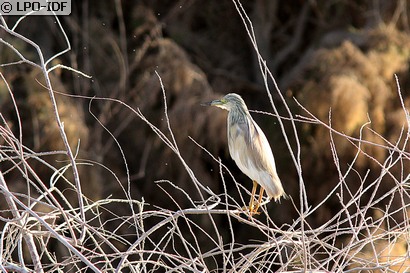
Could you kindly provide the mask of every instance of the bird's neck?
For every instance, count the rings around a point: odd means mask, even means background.
[[[249,118],[251,119],[248,109],[238,108],[236,109],[231,109],[233,110],[229,111],[228,118],[231,122],[235,123],[237,122],[241,123],[245,123],[248,122]]]

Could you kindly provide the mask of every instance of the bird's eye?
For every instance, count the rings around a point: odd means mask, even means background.
[[[226,99],[222,98],[224,99],[221,99],[221,101],[223,104],[227,103]]]

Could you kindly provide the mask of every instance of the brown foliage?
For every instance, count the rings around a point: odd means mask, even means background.
[[[218,164],[188,137],[192,138],[225,163],[244,186],[247,182],[227,154],[226,113],[202,107],[200,103],[232,91],[242,94],[251,108],[271,112],[252,45],[233,5],[225,3],[194,1],[185,4],[157,1],[144,1],[145,5],[118,1],[124,16],[113,13],[115,2],[98,2],[86,17],[79,10],[64,21],[70,30],[73,49],[70,56],[63,61],[94,76],[92,81],[74,79],[64,71],[52,77],[54,90],[74,94],[116,98],[138,110],[172,140],[165,115],[164,96],[157,73],[164,84],[167,112],[173,134],[182,156],[202,183],[217,193],[223,194]],[[407,121],[397,97],[397,87],[393,79],[394,72],[401,75],[406,106],[410,104],[407,92],[410,48],[410,39],[405,20],[386,25],[372,15],[367,21],[361,14],[374,14],[375,9],[367,4],[345,1],[327,2],[303,1],[286,3],[258,1],[244,3],[244,9],[249,10],[255,27],[260,50],[281,86],[286,86],[308,110],[335,130],[353,138],[332,134],[342,172],[347,169],[358,152],[358,142],[351,139],[362,137],[361,152],[354,165],[357,177],[348,176],[342,190],[346,202],[352,197],[345,192],[355,192],[366,183],[362,178],[370,170],[371,181],[380,175],[381,165],[390,154],[388,149],[379,147],[390,141],[394,146]],[[199,197],[185,168],[173,151],[140,119],[121,105],[110,101],[73,98],[57,94],[60,115],[73,150],[81,138],[80,157],[90,158],[109,167],[118,177],[123,187],[127,184],[123,158],[114,140],[118,140],[129,167],[131,182],[131,197],[136,200],[146,199],[149,209],[161,207],[169,211],[191,206],[180,187],[196,201]],[[35,80],[42,78],[35,69],[17,70],[7,67],[4,72],[17,101],[23,122],[23,143],[37,152],[64,149],[55,123],[47,90]],[[331,138],[328,128],[316,124],[298,123],[301,134],[303,173],[310,203],[317,204],[341,181],[330,146]],[[280,131],[270,116],[261,125],[274,147],[279,173],[285,182],[285,188],[297,203],[299,194],[298,179]],[[124,197],[123,188],[108,178],[106,169],[95,167],[80,170],[85,195],[93,199],[109,196]],[[313,229],[340,211],[341,201],[335,197],[326,202],[309,221]],[[266,206],[274,221],[291,223],[300,216],[289,203],[278,205],[271,203]],[[15,114],[5,86],[0,83],[1,112],[18,135]],[[122,215],[130,216],[124,208],[114,206],[111,210],[119,217],[105,225],[108,230],[120,230],[118,234],[128,234],[130,226],[122,225]],[[251,233],[248,226],[234,225],[237,242],[265,238],[262,232]],[[34,162],[33,168],[46,182],[53,172]],[[389,191],[394,183],[388,179],[373,191],[379,196]],[[390,18],[394,4],[385,2],[380,18]],[[405,163],[390,170],[396,175],[406,174],[409,166]],[[27,188],[9,173],[7,179],[14,182],[16,192]],[[24,45],[15,42],[16,48],[26,56],[33,55]],[[5,51],[1,52],[2,63],[14,60]],[[406,201],[394,197],[392,211]],[[208,236],[200,236],[200,245],[207,249]],[[57,168],[68,163],[55,161],[60,157],[49,157]],[[280,100],[274,100],[281,115],[285,112]],[[47,44],[47,51],[62,44],[56,41],[53,45]],[[206,219],[201,227],[206,231],[211,225]],[[403,221],[403,215],[395,213],[394,220]],[[157,181],[171,181],[176,187],[165,184]],[[228,180],[228,193],[235,196],[235,190],[230,189]],[[227,224],[216,216],[216,224]],[[363,198],[363,202],[374,192],[370,191]],[[397,255],[403,255],[401,243]],[[375,252],[383,252],[383,246]],[[84,3],[81,7],[88,12]]]
[[[398,133],[407,124],[400,104],[396,97],[396,91],[392,79],[392,74],[408,70],[408,63],[410,38],[402,33],[385,28],[362,33],[366,40],[359,46],[349,41],[344,42],[339,46],[329,49],[317,49],[305,66],[304,79],[297,86],[297,96],[301,103],[319,119],[329,124],[337,131],[359,139],[362,128],[362,139],[372,144],[362,144],[360,154],[355,164],[355,169],[364,171],[368,168],[377,169],[379,162],[383,162],[388,154],[386,149],[376,146],[385,144],[385,140],[381,138],[379,134],[383,135],[386,139],[394,143],[398,141]],[[327,128],[313,125],[304,125],[304,132],[308,140],[308,145],[304,147],[306,153],[313,156],[306,157],[304,166],[309,177],[315,177],[311,183],[320,183],[324,179],[339,180],[332,166],[333,158],[330,147],[330,135]],[[333,135],[338,156],[341,161],[341,165],[345,170],[358,152],[358,144],[336,134]],[[319,200],[333,188],[334,183],[326,183],[321,185],[320,194],[311,195]],[[358,181],[351,181],[353,189]],[[333,174],[328,173],[329,167]],[[387,184],[385,190],[390,187]]]

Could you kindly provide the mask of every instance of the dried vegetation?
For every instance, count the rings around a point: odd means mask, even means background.
[[[107,1],[92,5],[86,1],[74,7],[72,16],[61,18],[24,18],[1,17],[0,32],[0,200],[1,216],[0,267],[4,272],[293,272],[309,271],[328,272],[406,272],[410,271],[409,174],[409,76],[410,38],[408,15],[410,11],[406,1],[374,1],[370,5],[353,1],[302,1],[302,5],[260,0],[243,3],[234,0],[221,3],[214,1],[147,1],[133,2]],[[247,202],[251,183],[237,168],[229,157],[226,140],[226,113],[198,105],[230,91],[240,93],[254,111],[253,115],[267,134],[274,151],[280,176],[291,199],[280,204],[266,203],[260,216],[249,219],[241,209]]]

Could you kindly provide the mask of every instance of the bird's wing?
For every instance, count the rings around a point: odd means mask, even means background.
[[[247,122],[239,122],[232,126],[229,134],[230,141],[228,141],[230,145],[230,152],[231,156],[236,162],[243,172],[247,173],[248,177],[250,175],[249,171],[254,169],[257,171],[262,171],[273,174],[276,173],[276,168],[272,152],[269,144],[264,134],[257,124],[253,120],[252,118],[248,118]],[[242,165],[247,171],[243,171]]]
[[[276,174],[276,168],[274,159],[272,151],[268,141],[264,133],[263,132],[253,119],[250,119],[249,125],[250,129],[250,134],[249,136],[251,145],[248,146],[248,153],[253,164],[257,169],[261,171],[265,171],[272,174]]]
[[[229,149],[231,156],[235,161],[240,170],[253,180],[258,182],[266,191],[268,195],[276,200],[285,194],[276,170],[275,162],[271,148],[266,137],[258,125],[254,122],[252,118],[248,118],[247,122],[237,122],[228,126]]]

